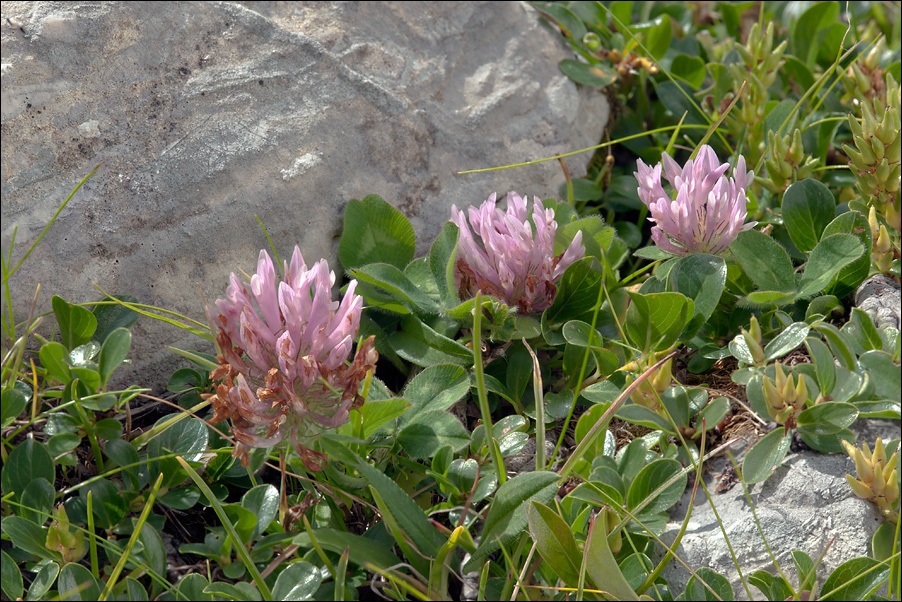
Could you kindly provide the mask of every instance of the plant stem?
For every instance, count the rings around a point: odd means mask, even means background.
[[[497,442],[494,437],[493,426],[489,409],[482,360],[481,341],[482,291],[477,291],[474,312],[473,342],[474,366],[477,384],[477,394],[487,441],[498,478],[499,487],[506,482],[506,471]]]

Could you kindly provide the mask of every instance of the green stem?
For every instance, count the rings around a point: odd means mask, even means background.
[[[472,343],[474,359],[474,366],[477,384],[477,395],[487,441],[498,478],[499,487],[506,482],[506,471],[497,442],[494,436],[493,427],[488,402],[482,361],[481,340],[482,296],[482,291],[478,290],[476,296],[474,314],[473,339]]]

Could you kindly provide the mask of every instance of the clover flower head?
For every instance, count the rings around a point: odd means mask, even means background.
[[[745,158],[740,155],[730,179],[726,175],[730,163],[720,163],[713,149],[707,145],[702,145],[695,160],[691,159],[682,167],[664,152],[661,162],[650,168],[641,159],[637,161],[637,171],[633,173],[639,183],[638,192],[640,198],[650,209],[650,220],[656,224],[652,229],[652,239],[659,248],[677,255],[701,253],[722,254],[735,239],[739,232],[751,229],[757,222],[745,223],[747,199],[746,190],[753,180],[754,173],[746,170]],[[664,176],[677,194],[673,201],[665,191],[661,183],[662,169]]]
[[[541,312],[553,303],[557,291],[555,283],[567,268],[584,255],[586,249],[581,243],[582,233],[578,232],[566,250],[560,255],[554,256],[554,244],[557,227],[553,209],[545,209],[536,196],[533,201],[532,224],[528,218],[527,199],[511,191],[507,196],[507,212],[496,207],[496,195],[492,194],[480,207],[470,207],[467,213],[452,205],[452,222],[458,226],[460,235],[454,282],[462,299],[473,298],[479,290],[496,297],[510,306],[516,306],[522,313]]]
[[[308,270],[299,249],[295,247],[291,262],[283,266],[284,279],[277,279],[273,262],[266,251],[260,251],[256,273],[246,285],[233,272],[225,299],[217,300],[218,343],[222,353],[213,379],[223,379],[212,399],[215,414],[213,422],[231,418],[236,441],[235,454],[246,465],[248,447],[271,447],[288,437],[309,470],[319,470],[326,456],[304,446],[301,441],[325,429],[340,426],[348,421],[350,410],[364,402],[358,394],[359,384],[378,359],[371,337],[360,344],[352,361],[347,364],[359,327],[363,299],[354,293],[357,281],[351,281],[341,303],[332,300],[332,287],[336,278],[322,259]]]

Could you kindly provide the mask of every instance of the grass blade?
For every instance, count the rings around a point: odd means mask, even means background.
[[[182,457],[178,456],[176,458],[194,482],[207,498],[213,507],[222,524],[232,541],[239,557],[253,579],[257,586],[262,598],[267,601],[273,600],[272,593],[252,560],[248,551],[242,543],[242,539],[229,519],[223,506],[209,487],[192,467]]]
[[[124,567],[148,517],[163,479],[162,472],[158,477],[150,494],[143,510],[137,521],[133,532],[115,567],[97,601],[101,602],[107,599]]]

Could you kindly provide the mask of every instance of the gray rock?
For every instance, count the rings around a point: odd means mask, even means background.
[[[855,302],[858,307],[867,313],[879,328],[891,327],[899,329],[902,324],[902,286],[893,278],[885,274],[876,274],[863,282],[855,291]]]
[[[855,557],[869,555],[871,537],[884,520],[874,504],[854,496],[845,479],[846,472],[855,475],[854,462],[844,454],[822,454],[812,450],[789,454],[773,475],[764,482],[748,487],[754,510],[770,549],[795,587],[799,585],[790,552],[802,549],[816,562],[825,549],[826,554],[817,569],[818,585],[840,564]],[[699,487],[689,525],[676,553],[692,568],[708,567],[729,579],[738,600],[748,600],[717,519],[703,489]],[[762,569],[778,575],[754,519],[749,503],[740,484],[723,494],[714,493],[715,481],[708,475],[706,482],[744,577]],[[899,421],[869,419],[860,421],[852,427],[871,447],[879,434],[886,441],[899,437]],[[679,503],[671,509],[672,521],[661,539],[670,545],[679,530],[691,496],[691,486]],[[681,564],[672,560],[663,573],[675,595],[684,591],[690,575]],[[749,585],[754,600],[765,599],[759,589]]]
[[[298,243],[309,264],[325,256],[335,268],[342,213],[348,199],[378,194],[411,218],[422,254],[450,215],[450,206],[480,203],[493,192],[556,196],[563,179],[556,161],[510,170],[456,176],[457,171],[516,163],[597,145],[609,113],[606,98],[594,90],[578,88],[559,71],[558,61],[573,56],[556,32],[541,23],[536,13],[523,3],[313,2],[190,2],[173,4],[116,2],[4,2],[2,6],[2,243],[5,250],[18,226],[13,260],[20,258],[79,180],[101,161],[105,163],[70,202],[50,232],[11,281],[17,320],[23,320],[38,282],[43,286],[38,311],[47,310],[52,293],[78,303],[100,298],[90,283],[204,320],[200,292],[209,304],[224,293],[229,272],[254,269],[257,253],[268,244],[254,217],[259,216],[280,252],[287,254]],[[210,349],[203,342],[178,330],[143,318],[136,327],[129,382],[160,385],[179,360],[164,345]],[[572,174],[582,176],[589,154],[567,159]]]

